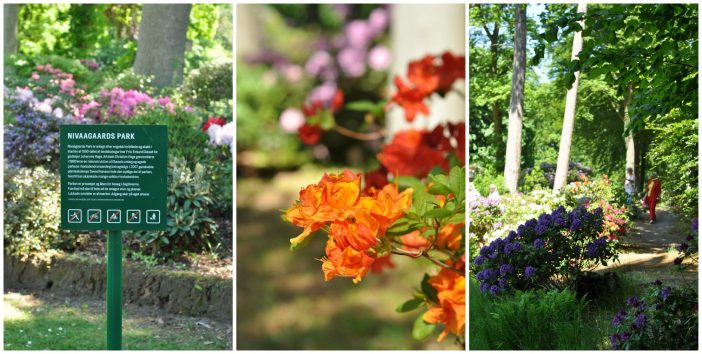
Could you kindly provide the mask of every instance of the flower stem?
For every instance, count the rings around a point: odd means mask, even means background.
[[[335,131],[340,134],[357,140],[371,141],[380,139],[384,137],[384,131],[382,130],[370,133],[362,133],[354,131],[339,125],[335,125],[334,128]]]

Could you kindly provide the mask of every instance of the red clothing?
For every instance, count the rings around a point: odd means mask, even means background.
[[[658,198],[659,199],[661,191],[661,182],[657,179],[649,179],[646,186],[646,194],[645,201],[647,206],[649,210],[649,216],[651,221],[656,220],[655,209]]]

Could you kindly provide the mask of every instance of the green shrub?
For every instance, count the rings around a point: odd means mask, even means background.
[[[74,239],[70,233],[60,230],[60,180],[59,176],[48,171],[44,167],[28,168],[20,168],[9,165],[6,161],[4,175],[4,230],[5,250],[7,254],[20,256],[24,258],[40,254],[50,250],[70,248]]]
[[[615,333],[610,336],[611,349],[630,350],[698,350],[698,344],[697,336],[698,330],[698,295],[696,289],[692,287],[675,287],[665,286],[657,280],[643,297],[633,296],[627,299],[626,306],[618,311],[612,320]]]
[[[21,55],[12,55],[6,63],[5,67],[11,75],[6,75],[5,82],[5,86],[13,88],[17,86],[24,87],[31,76],[32,72],[36,71],[37,65],[45,65],[49,64],[53,67],[59,69],[64,72],[72,74],[75,81],[86,87],[86,91],[90,92],[98,86],[102,79],[101,75],[99,71],[92,71],[89,69],[78,60],[56,55],[27,56]]]
[[[569,290],[559,291],[540,291],[518,292],[513,296],[492,299],[481,293],[476,281],[471,278],[469,298],[470,323],[469,350],[514,350],[595,349],[601,338],[596,334],[596,329],[584,322],[585,300],[578,300],[575,293]]]
[[[115,75],[109,76],[102,85],[102,89],[109,90],[115,87],[118,87],[127,90],[131,89],[153,95],[156,89],[151,83],[154,77],[136,74],[131,68]]]
[[[660,119],[661,127],[652,144],[647,157],[651,164],[653,170],[657,171],[662,185],[662,200],[667,202],[675,212],[689,219],[698,215],[698,136],[697,132],[698,118],[686,117],[677,109]]]
[[[504,176],[500,173],[496,172],[492,166],[490,166],[483,168],[475,166],[470,169],[474,171],[470,181],[474,184],[475,189],[479,191],[481,195],[487,197],[490,192],[489,185],[495,184],[500,194],[503,194],[508,192],[505,186]]]
[[[202,67],[196,70],[191,71],[184,81],[183,90],[186,101],[195,106],[207,109],[210,107],[211,102],[232,99],[233,95],[233,84],[232,79],[233,75],[232,62],[226,62],[219,64],[213,64]]]
[[[133,117],[125,121],[129,124],[160,125],[164,125],[168,126],[169,155],[184,158],[191,166],[195,166],[196,163],[211,159],[211,147],[208,143],[208,137],[206,133],[202,132],[200,128],[201,123],[201,118],[194,114],[182,110],[178,110],[173,114],[163,110],[153,110]]]
[[[524,174],[520,188],[520,190],[524,193],[539,189],[550,189],[551,185],[548,179],[541,168],[537,166],[527,173]]]
[[[214,250],[218,242],[216,232],[217,226],[211,215],[214,204],[211,186],[208,180],[208,172],[204,166],[198,163],[191,169],[182,157],[170,156],[168,166],[167,227],[166,231],[143,231],[134,233],[135,239],[146,252],[164,259],[176,257],[186,251]]]

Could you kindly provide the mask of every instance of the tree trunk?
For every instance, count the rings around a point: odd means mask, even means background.
[[[4,54],[8,55],[17,53],[18,46],[17,39],[17,22],[19,10],[19,4],[4,4]]]
[[[523,107],[526,66],[526,5],[519,4],[515,6],[515,25],[513,65],[512,86],[510,96],[510,102],[507,145],[506,144],[505,164],[504,175],[506,188],[512,193],[516,192],[520,173]]]
[[[502,116],[502,112],[500,108],[499,100],[495,99],[492,103],[492,114],[494,129],[494,143],[497,160],[505,154],[504,148],[504,144],[502,140],[503,129]],[[499,54],[499,37],[500,25],[499,20],[496,21],[492,32],[485,26],[486,33],[491,42],[490,50],[491,52],[491,61],[490,70],[494,78],[497,78],[497,69]],[[502,169],[504,166],[500,166]]]
[[[161,88],[174,84],[178,84],[182,82],[187,31],[189,22],[189,16],[192,4],[144,4],[142,10],[142,17],[139,29],[138,47],[133,70],[138,74],[154,76],[154,84]]]
[[[634,171],[633,175],[636,176],[636,152],[635,145],[634,133],[630,131],[624,138],[626,149],[626,157],[625,176],[626,174],[626,169],[630,168]],[[630,121],[629,110],[629,106],[631,102],[633,87],[630,82],[627,86],[627,90],[625,94],[623,106],[623,112],[622,116],[624,124],[625,130]],[[636,186],[636,177],[635,178],[634,186]]]
[[[580,73],[576,70],[575,75],[575,80],[572,86],[567,92],[562,132],[560,142],[558,160],[553,189],[554,192],[560,191],[563,186],[567,183],[567,179],[569,166],[570,154],[576,109],[577,93]],[[583,42],[582,37],[582,31],[574,32],[571,60],[575,60],[581,51]],[[584,3],[579,3],[577,9],[578,13],[586,13],[588,6]],[[584,21],[578,21],[582,28],[584,28]]]

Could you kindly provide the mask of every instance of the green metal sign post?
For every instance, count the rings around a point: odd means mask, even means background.
[[[61,228],[67,230],[109,230],[107,244],[107,292],[106,296],[107,328],[107,350],[122,350],[122,230],[166,230],[166,204],[168,139],[166,126],[150,125],[87,125],[62,125],[60,130],[61,202]]]
[[[107,245],[107,292],[106,296],[107,304],[107,350],[120,350],[122,347],[122,242],[122,231],[117,230],[109,231]]]

